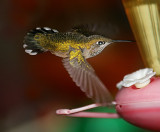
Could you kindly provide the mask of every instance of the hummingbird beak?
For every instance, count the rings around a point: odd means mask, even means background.
[[[112,43],[119,42],[135,42],[137,41],[127,40],[112,40]]]

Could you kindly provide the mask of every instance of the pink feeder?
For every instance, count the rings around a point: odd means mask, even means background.
[[[145,65],[145,66],[153,68],[156,73],[157,76],[160,76],[160,51],[158,47],[160,46],[160,41],[156,41],[160,39],[160,35],[159,28],[160,24],[159,23],[160,16],[160,12],[159,8],[160,2],[159,0],[122,0],[129,22],[133,32]],[[116,97],[116,109],[119,115],[127,121],[133,124],[143,128],[154,130],[160,130],[160,78],[158,77],[152,77],[149,83],[144,87],[140,89],[138,89],[133,85],[126,88],[124,87],[119,91]]]
[[[160,78],[158,77],[154,77],[152,78],[151,79],[151,83],[144,87],[145,88],[138,89],[134,86],[126,87],[128,88],[123,87],[118,93],[116,97],[116,109],[118,114],[127,121],[137,126],[148,129],[153,130],[160,130]]]

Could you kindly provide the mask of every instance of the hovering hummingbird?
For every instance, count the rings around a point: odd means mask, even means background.
[[[32,30],[28,32],[24,39],[24,43],[23,47],[25,48],[25,52],[31,55],[37,55],[38,53],[42,53],[48,51],[49,51],[53,54],[63,58],[62,62],[64,66],[77,86],[79,86],[83,92],[85,92],[88,97],[94,99],[97,103],[108,104],[112,102],[112,97],[110,93],[105,86],[98,77],[95,72],[91,65],[85,59],[90,58],[95,56],[102,52],[103,49],[107,46],[112,43],[119,42],[131,42],[133,41],[123,40],[113,40],[100,35],[84,32],[79,28],[74,28],[69,32],[61,33],[54,29],[53,29],[46,27],[41,28],[37,27],[37,28]]]

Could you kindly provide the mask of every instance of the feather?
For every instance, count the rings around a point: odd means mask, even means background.
[[[81,62],[80,61],[77,66],[77,63],[78,61],[76,57],[74,58],[73,59],[71,64],[70,62],[70,58],[68,57],[66,58],[64,58],[63,61],[62,60],[64,66],[70,75],[70,76],[76,84],[78,86],[79,86],[82,91],[85,92],[88,97],[93,99],[97,102],[95,103],[110,104],[112,101],[112,97],[110,93],[105,86],[98,77],[95,73],[94,70],[85,59]]]

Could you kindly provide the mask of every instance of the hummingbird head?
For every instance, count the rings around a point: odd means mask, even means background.
[[[93,35],[89,37],[89,42],[88,42],[91,46],[88,53],[89,57],[92,57],[97,55],[102,52],[103,49],[110,44],[113,43],[112,39],[107,38],[99,35]]]
[[[88,53],[87,58],[89,58],[97,55],[102,52],[103,49],[107,46],[112,43],[123,42],[133,42],[135,41],[125,40],[113,40],[100,35],[92,35],[87,38],[89,39],[88,44],[91,45],[89,49],[88,48]]]

